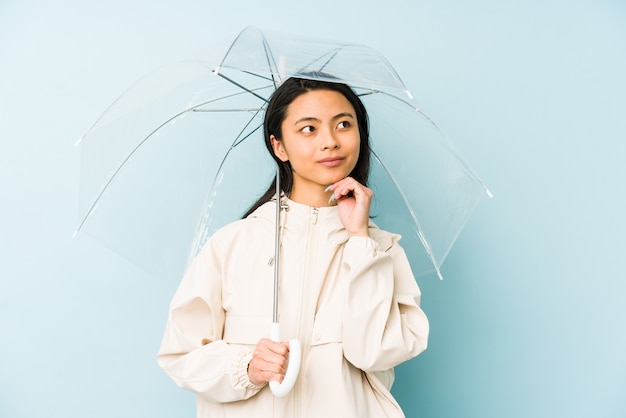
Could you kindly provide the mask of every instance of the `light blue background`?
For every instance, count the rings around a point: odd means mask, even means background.
[[[368,44],[386,55],[422,106],[449,135],[496,195],[481,203],[443,268],[446,279],[422,278],[423,304],[433,325],[430,346],[426,353],[398,368],[394,391],[409,417],[437,418],[626,417],[626,262],[624,241],[626,204],[626,3],[620,0],[518,1],[319,1],[311,3],[268,1],[153,1],[3,0],[0,6],[0,326],[0,417],[178,417],[194,415],[193,396],[177,388],[157,367],[155,360],[169,302],[180,277],[151,278],[86,236],[70,239],[77,222],[79,150],[72,145],[129,84],[153,69],[188,56],[218,39],[229,39],[248,24],[290,33],[313,34]]]

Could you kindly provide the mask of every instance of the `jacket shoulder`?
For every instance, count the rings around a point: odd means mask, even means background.
[[[266,233],[268,228],[267,222],[263,222],[263,220],[255,217],[249,217],[237,220],[225,225],[220,228],[211,236],[210,240],[227,240],[235,238],[243,234],[250,235],[254,235],[256,230],[265,233]]]

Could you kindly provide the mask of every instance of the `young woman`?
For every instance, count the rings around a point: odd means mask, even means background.
[[[359,98],[344,84],[293,78],[286,80],[273,94],[265,114],[265,145],[279,165],[282,189],[280,281],[279,298],[281,332],[284,339],[299,338],[302,344],[302,365],[294,389],[286,397],[274,397],[266,383],[283,379],[289,356],[289,343],[268,340],[268,326],[272,322],[274,231],[276,198],[273,184],[242,220],[227,225],[212,236],[185,275],[171,303],[167,326],[157,361],[177,385],[197,393],[197,417],[403,417],[403,413],[389,391],[393,380],[393,367],[421,353],[426,347],[429,328],[426,316],[419,307],[420,293],[397,235],[380,230],[368,219],[372,192],[366,187],[370,156],[367,113]]]

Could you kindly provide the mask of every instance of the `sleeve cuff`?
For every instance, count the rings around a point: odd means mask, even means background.
[[[378,243],[373,238],[364,236],[353,236],[348,239],[346,246],[347,249],[368,249],[373,251],[377,251],[379,247]]]
[[[356,256],[358,260],[363,257],[363,254],[367,254],[372,258],[376,257],[379,250],[379,243],[370,237],[358,236],[353,236],[355,237],[350,237],[345,246],[345,254],[350,261]]]
[[[258,390],[264,387],[266,385],[257,385],[251,382],[248,375],[248,366],[252,358],[252,351],[242,351],[240,356],[235,360],[235,364],[233,365],[234,373],[234,388],[239,389]]]

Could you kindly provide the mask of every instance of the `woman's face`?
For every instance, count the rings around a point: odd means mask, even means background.
[[[326,187],[348,176],[355,167],[359,157],[360,139],[356,112],[351,104],[341,93],[330,90],[313,90],[298,96],[287,108],[286,116],[281,126],[282,139],[278,140],[272,135],[271,139],[275,154],[283,161],[289,161],[293,171],[293,186],[291,196],[315,193],[322,193]]]

